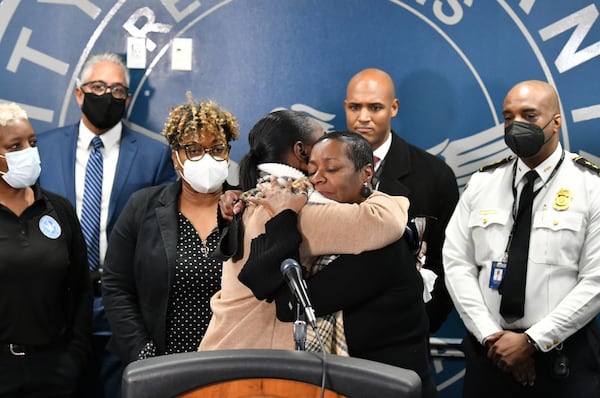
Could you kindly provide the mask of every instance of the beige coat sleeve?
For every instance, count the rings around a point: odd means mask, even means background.
[[[402,237],[407,223],[409,203],[407,197],[391,196],[375,190],[370,197],[360,204],[346,204],[342,203],[322,204],[307,204],[299,214],[299,226],[303,239],[300,252],[304,256],[314,256],[326,254],[355,254],[384,247]]]

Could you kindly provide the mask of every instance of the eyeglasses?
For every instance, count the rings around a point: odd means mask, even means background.
[[[230,146],[223,144],[219,144],[209,148],[204,148],[201,144],[197,143],[190,143],[192,144],[183,145],[179,148],[183,148],[185,150],[186,156],[190,161],[198,161],[202,159],[207,152],[211,157],[217,161],[222,161],[226,160],[229,152]]]
[[[128,87],[122,84],[118,83],[109,86],[103,81],[93,81],[82,84],[80,87],[82,89],[86,88],[92,93],[99,96],[105,94],[107,89],[109,89],[113,97],[117,99],[126,99],[128,95]],[[83,90],[87,93],[88,91]]]

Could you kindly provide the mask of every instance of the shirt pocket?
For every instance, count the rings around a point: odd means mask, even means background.
[[[532,231],[529,255],[534,262],[542,264],[568,266],[576,269],[578,266],[580,253],[585,237],[585,231],[583,225],[583,214],[574,211],[558,212],[539,211],[534,214],[532,225]]]
[[[501,260],[502,255],[504,252],[508,239],[507,224],[510,218],[510,213],[504,209],[478,209],[470,212],[468,225],[472,233],[475,258],[479,265],[487,261]]]

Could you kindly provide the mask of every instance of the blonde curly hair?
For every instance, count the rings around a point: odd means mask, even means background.
[[[224,138],[227,143],[238,138],[240,134],[237,119],[229,112],[220,107],[217,103],[211,100],[205,101],[195,101],[192,97],[190,91],[185,94],[189,102],[177,106],[171,110],[164,126],[162,133],[165,136],[172,150],[180,149],[183,143],[192,141],[197,142],[201,141],[208,136],[215,136]]]
[[[27,115],[24,109],[17,104],[13,102],[14,103],[4,103],[0,104],[0,126],[5,127],[9,123],[17,119],[27,119]]]

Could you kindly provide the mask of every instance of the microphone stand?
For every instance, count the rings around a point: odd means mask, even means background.
[[[295,350],[300,351],[306,351],[307,329],[307,322],[305,321],[306,315],[300,302],[300,301],[294,298],[296,313],[296,319],[293,326],[293,334],[295,342]],[[315,329],[317,339],[318,339],[321,349],[321,353],[323,357],[322,361],[321,378],[321,398],[325,397],[326,373],[327,358],[325,349],[321,338],[315,326],[313,325]]]
[[[296,319],[293,326],[293,334],[295,342],[295,350],[302,351],[306,350],[305,346],[307,338],[307,327],[306,323],[304,319],[304,314],[301,308],[301,305],[298,300],[295,300],[296,314]]]

